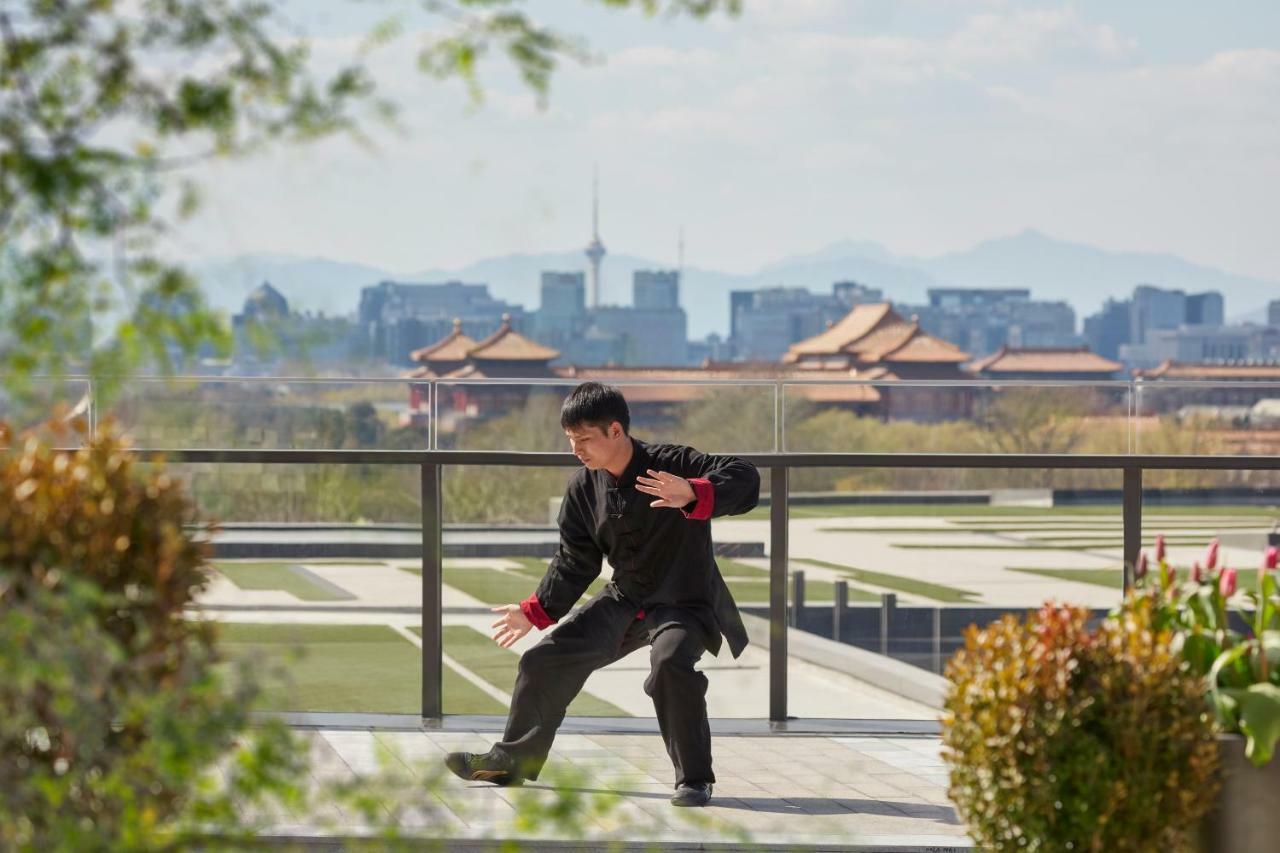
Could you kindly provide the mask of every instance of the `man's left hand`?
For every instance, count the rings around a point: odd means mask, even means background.
[[[660,507],[681,508],[696,500],[694,490],[687,480],[667,472],[662,472],[648,469],[648,477],[637,476],[635,490],[655,496],[656,500],[650,502],[650,507]]]

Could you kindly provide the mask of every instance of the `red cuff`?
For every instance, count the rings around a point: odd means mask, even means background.
[[[555,621],[548,616],[541,605],[535,593],[521,602],[519,606],[524,614],[535,627],[541,630],[553,625]]]
[[[714,506],[714,489],[710,481],[704,478],[692,478],[688,480],[694,491],[695,497],[695,505],[692,513],[681,509],[686,518],[697,520],[706,520],[712,517]]]

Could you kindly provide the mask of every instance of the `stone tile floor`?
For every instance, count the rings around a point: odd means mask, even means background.
[[[538,849],[606,849],[607,840],[624,841],[623,849],[951,850],[971,848],[946,796],[946,777],[936,737],[864,737],[779,734],[764,736],[714,736],[717,782],[711,807],[680,810],[669,805],[672,768],[657,734],[561,734],[540,780],[520,788],[498,788],[442,775],[441,760],[449,750],[485,751],[495,735],[481,732],[311,730],[304,733],[311,743],[317,781],[360,782],[380,771],[396,771],[420,784],[405,798],[406,788],[387,793],[386,813],[410,803],[398,818],[406,834],[444,838],[443,849],[492,849],[498,839],[518,839]],[[322,802],[312,815],[278,815],[272,835],[321,839],[368,834],[368,825],[339,807]],[[548,817],[556,807],[574,799],[591,807],[563,823]]]

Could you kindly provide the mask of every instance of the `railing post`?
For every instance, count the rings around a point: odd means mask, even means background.
[[[790,619],[790,626],[796,628],[802,628],[802,616],[805,606],[805,574],[801,569],[791,573],[792,589]]]
[[[1126,595],[1134,584],[1134,569],[1141,549],[1142,535],[1142,469],[1136,465],[1128,465],[1123,470],[1123,588]]]
[[[836,642],[840,642],[842,638],[844,618],[846,614],[848,603],[848,581],[841,580],[834,583],[833,621],[832,636]]]
[[[880,629],[880,654],[887,656],[889,652],[889,625],[891,616],[896,604],[896,594],[892,593],[881,594]]]
[[[787,572],[789,551],[788,532],[788,468],[782,464],[770,467],[770,638],[769,642],[770,662],[770,677],[769,718],[773,723],[787,720],[787,665],[788,661],[787,640]]]
[[[932,669],[935,674],[942,674],[941,638],[941,607],[934,606],[932,617]]]
[[[443,715],[442,678],[443,673],[442,648],[442,566],[443,560],[441,466],[434,462],[421,464],[422,560],[421,582],[422,586],[421,630],[422,647],[421,666],[422,709],[421,717],[439,722]]]

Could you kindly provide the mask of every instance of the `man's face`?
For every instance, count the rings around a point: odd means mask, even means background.
[[[626,441],[626,435],[619,422],[614,421],[606,430],[590,424],[566,428],[564,431],[569,441],[572,453],[589,469],[595,470],[607,467],[620,453]]]

